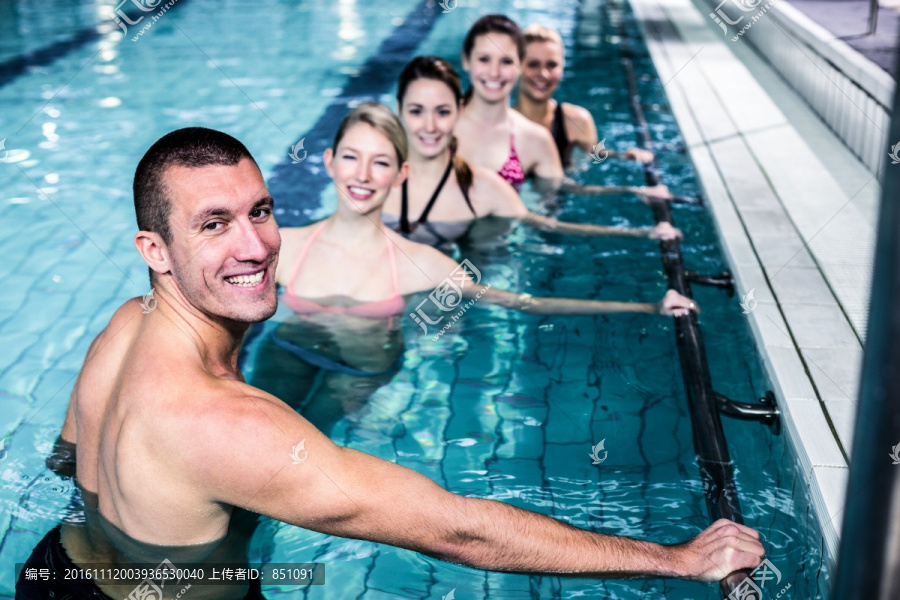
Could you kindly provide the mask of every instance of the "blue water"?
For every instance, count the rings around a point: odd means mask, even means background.
[[[113,3],[3,3],[0,77],[0,135],[14,162],[0,163],[0,248],[5,289],[0,298],[0,428],[7,454],[0,467],[0,596],[12,596],[14,563],[24,561],[40,538],[64,516],[74,486],[43,469],[88,345],[121,301],[147,292],[146,268],[131,245],[135,226],[130,189],[135,165],[148,146],[167,131],[189,125],[215,127],[239,137],[256,157],[279,204],[278,221],[289,225],[325,215],[335,202],[318,157],[348,105],[365,98],[392,102],[392,79],[411,52],[440,54],[455,62],[464,32],[483,13],[504,12],[523,25],[537,21],[559,28],[570,45],[563,96],[591,109],[611,149],[636,144],[616,42],[620,17],[632,35],[639,35],[627,8],[571,0],[463,3],[448,14],[419,2],[219,2],[181,0],[135,43],[109,24]],[[539,317],[478,305],[436,343],[406,319],[404,368],[330,426],[331,439],[417,470],[458,494],[498,499],[560,518],[576,526],[668,542],[684,541],[708,524],[670,319],[652,316]],[[335,538],[265,520],[254,537],[254,556],[273,562],[326,562],[327,585],[308,589],[264,587],[267,597],[354,598],[439,598],[453,591],[462,598],[720,598],[718,586],[670,580],[608,581],[486,573],[383,545]],[[568,238],[519,227],[504,248],[466,244],[460,249],[495,287],[549,296],[654,301],[666,290],[656,245],[645,240]],[[769,557],[784,577],[768,598],[790,582],[789,598],[826,598],[830,579],[820,528],[811,510],[805,481],[787,441],[759,424],[725,420],[746,523],[761,530]],[[714,388],[733,399],[750,402],[769,388],[738,302],[721,292],[697,287]],[[710,218],[702,207],[677,207],[674,217],[687,236],[683,248],[688,269],[711,274],[726,269]],[[650,212],[635,198],[562,198],[561,220],[650,225]],[[678,145],[681,139],[650,61],[637,58],[641,84],[655,140]],[[613,160],[582,167],[575,177],[585,183],[643,184],[640,168]],[[699,193],[689,160],[683,153],[660,151],[666,182],[681,195]],[[292,166],[287,151],[302,138],[310,157]],[[588,453],[602,439],[609,454],[601,465],[592,465]]]

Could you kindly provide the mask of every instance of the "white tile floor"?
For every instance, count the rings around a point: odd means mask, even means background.
[[[873,172],[866,168],[819,118],[813,110],[743,39],[732,43],[708,17],[709,9],[701,0],[629,0],[638,19],[653,26],[643,28],[649,50],[663,82],[701,180],[741,294],[753,289],[758,308],[747,315],[782,409],[787,430],[809,479],[810,490],[831,557],[836,557],[848,474],[847,462],[856,416],[858,380],[865,332],[877,202],[880,190]],[[837,99],[854,88],[820,71],[802,85],[824,105],[839,110]],[[796,69],[817,69],[827,62],[794,48],[785,48],[781,61],[806,61]],[[766,28],[766,16],[752,26]],[[880,114],[873,115],[874,123],[883,127]]]

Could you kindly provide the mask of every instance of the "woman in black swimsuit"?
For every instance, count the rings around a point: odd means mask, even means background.
[[[532,25],[524,30],[525,46],[525,56],[522,62],[522,75],[519,81],[518,97],[514,108],[528,119],[549,129],[564,167],[570,167],[572,149],[577,146],[586,153],[591,153],[598,142],[597,129],[591,114],[583,107],[554,100],[553,96],[562,78],[564,69],[564,48],[559,32],[539,25]],[[653,152],[636,148],[630,148],[622,154],[610,151],[604,156],[647,162],[654,160]]]
[[[409,177],[400,188],[392,191],[384,205],[383,220],[390,227],[421,243],[437,245],[463,237],[475,219],[490,215],[515,219],[543,230],[584,235],[626,235],[646,237],[653,239],[681,239],[681,232],[665,222],[651,228],[617,228],[587,224],[565,223],[529,211],[511,186],[492,170],[468,164],[455,152],[456,142],[453,133],[463,96],[459,78],[452,66],[440,57],[416,57],[401,72],[398,87],[398,108],[407,133],[409,145]]]

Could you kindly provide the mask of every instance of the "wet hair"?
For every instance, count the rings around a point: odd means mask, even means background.
[[[348,130],[355,124],[364,123],[369,125],[387,137],[394,147],[398,160],[398,164],[402,165],[407,160],[408,152],[408,142],[406,133],[401,122],[391,110],[385,106],[374,102],[366,102],[351,111],[342,121],[335,136],[331,151],[336,152],[338,145]]]
[[[526,46],[531,43],[538,42],[552,42],[557,44],[564,50],[564,45],[560,34],[554,29],[537,24],[532,24],[523,31]]]
[[[168,168],[176,166],[198,168],[214,165],[234,166],[244,159],[255,161],[245,146],[232,136],[215,130],[199,127],[190,127],[176,130],[163,136],[150,147],[140,161],[135,172],[133,186],[134,203],[138,229],[156,233],[169,245],[172,241],[172,232],[169,221],[172,210],[172,200],[165,178]]]
[[[415,58],[406,65],[399,76],[397,97],[398,107],[402,110],[403,101],[409,86],[412,82],[421,79],[428,79],[442,82],[450,88],[454,95],[458,108],[461,104],[463,97],[462,89],[459,75],[449,62],[437,56],[420,56]],[[458,142],[455,136],[451,136],[450,148],[452,155],[453,167],[457,181],[465,196],[467,196],[473,181],[473,175],[470,167],[466,161],[456,153]]]
[[[516,23],[504,15],[493,14],[483,16],[476,21],[470,29],[464,41],[463,48],[463,53],[466,58],[470,57],[477,38],[483,35],[494,33],[503,34],[511,37],[516,44],[519,60],[523,59],[525,54],[525,39],[523,33]]]

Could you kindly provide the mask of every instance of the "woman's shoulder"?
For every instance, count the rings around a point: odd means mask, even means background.
[[[412,241],[391,230],[384,231],[390,242],[396,245],[396,257],[400,279],[401,294],[406,295],[435,288],[455,267],[454,261],[444,253],[431,246]]]
[[[485,167],[473,165],[469,164],[472,172],[472,185],[471,194],[473,199],[485,195],[491,195],[504,192],[508,188],[514,192],[513,188],[509,184],[506,180],[501,177],[497,172]]]
[[[510,112],[513,116],[513,123],[517,134],[524,137],[532,139],[544,139],[542,138],[552,139],[548,130],[543,125],[532,121],[517,111],[513,110]]]
[[[567,130],[571,131],[574,125],[576,131],[586,131],[590,128],[595,127],[594,120],[590,112],[585,108],[581,106],[565,102],[561,103],[564,117],[569,125]]]

